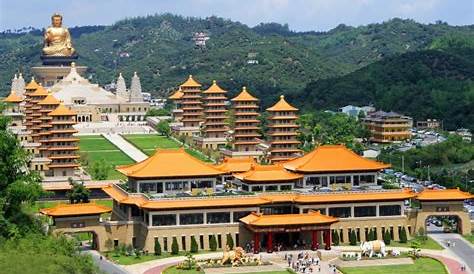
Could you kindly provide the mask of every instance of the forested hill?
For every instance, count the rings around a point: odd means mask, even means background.
[[[310,83],[303,91],[295,95],[291,99],[295,104],[309,110],[318,109],[336,109],[347,104],[360,105],[366,105],[371,104],[387,111],[393,110],[412,116],[416,119],[438,118],[443,120],[446,129],[454,129],[460,127],[467,127],[474,131],[474,42],[471,46],[451,48],[437,48],[434,42],[435,49],[406,53],[399,56],[389,57],[344,76],[321,80]]]
[[[209,83],[215,78],[234,95],[243,84],[263,99],[262,105],[267,106],[281,93],[290,94],[301,90],[311,81],[344,75],[387,57],[398,55],[403,53],[425,49],[437,38],[452,33],[474,33],[474,26],[453,27],[443,23],[426,25],[409,20],[395,19],[382,23],[358,27],[339,26],[327,32],[309,32],[301,33],[290,31],[288,26],[276,24],[264,24],[251,28],[240,23],[214,17],[204,19],[189,18],[167,14],[122,20],[111,26],[72,28],[71,32],[74,36],[74,44],[80,55],[79,63],[90,67],[90,78],[102,85],[109,83],[122,71],[129,81],[133,71],[137,71],[141,77],[144,90],[164,94],[181,82],[189,74],[193,74],[200,82]],[[42,44],[41,31],[34,31],[27,34],[0,34],[0,95],[7,94],[13,72],[20,70],[29,77],[29,67],[38,63]],[[206,32],[210,37],[205,51],[195,48],[192,36],[194,32]],[[257,60],[259,64],[249,64],[248,60]]]

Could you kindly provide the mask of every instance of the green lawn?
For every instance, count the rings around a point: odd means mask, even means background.
[[[445,274],[447,273],[443,264],[436,260],[429,258],[418,258],[413,265],[395,265],[379,266],[359,267],[355,267],[341,268],[341,271],[345,274],[368,274],[366,273],[375,274],[401,274],[399,273],[408,274]]]
[[[139,257],[122,255],[120,254],[116,254],[112,251],[106,253],[108,257],[109,258],[119,264],[124,265],[128,265],[140,263],[148,261],[166,258],[170,257],[183,256],[187,254],[187,252],[179,252],[179,254],[175,255],[172,254],[168,252],[163,252],[161,256],[156,256],[152,254],[148,255],[143,255]],[[201,251],[196,254],[206,253],[209,251]]]
[[[469,234],[471,235],[463,235],[464,238],[473,244],[474,244],[474,234]]]
[[[174,266],[169,268],[168,268],[162,273],[167,274],[203,274],[204,272],[205,271],[188,270],[184,270],[176,269],[176,267]],[[292,273],[286,270],[282,270],[284,271],[263,272],[240,272],[243,274],[288,274]]]
[[[125,139],[149,155],[153,154],[153,153],[157,148],[170,149],[179,148],[180,144],[171,139],[165,137],[157,134],[132,134],[130,135],[122,135]]]
[[[90,166],[96,161],[98,161],[102,159],[109,163],[113,168],[108,177],[108,179],[125,179],[125,176],[121,174],[115,170],[115,166],[129,164],[134,163],[134,161],[114,145],[107,140],[101,136],[79,136],[80,140],[79,145],[81,154],[85,154],[85,156]]]
[[[170,149],[176,149],[182,146],[175,141],[167,137],[156,134],[133,134],[129,135],[122,135],[124,138],[146,154],[151,156],[157,148]],[[198,159],[203,161],[210,162],[205,156],[200,153],[186,147],[185,151],[192,156]]]
[[[428,236],[426,241],[422,242],[420,241],[422,250],[423,249],[442,250],[445,248],[440,245],[430,237]],[[387,245],[387,248],[396,247],[405,247],[410,248],[411,246],[411,241],[413,241],[414,240],[410,240],[406,243],[401,243],[397,241],[391,241],[390,245]],[[349,246],[349,244],[347,243],[343,243],[342,246]],[[360,243],[356,244],[359,245],[359,244]]]

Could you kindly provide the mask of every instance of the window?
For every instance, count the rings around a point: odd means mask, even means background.
[[[203,213],[190,213],[188,214],[180,214],[179,221],[180,219],[180,225],[200,224],[202,224],[204,223]]]
[[[119,243],[119,240],[118,239],[114,239],[114,247],[118,247]]]
[[[266,186],[265,189],[267,191],[276,191],[278,190],[278,186],[276,185],[268,185],[270,186]]]
[[[310,178],[306,178],[306,185],[313,186],[322,184],[321,183],[321,177],[308,177]]]
[[[359,207],[354,207],[354,213],[355,217],[372,217],[376,216],[376,206],[361,206]]]
[[[376,182],[375,181],[375,176],[373,175],[360,175],[360,183],[364,184],[368,184]]]
[[[207,222],[208,224],[223,223],[230,223],[230,213],[228,212],[211,212],[207,213]]]
[[[182,236],[181,243],[182,241],[182,250],[186,250],[186,236]]]
[[[192,188],[212,188],[213,186],[213,185],[212,181],[199,181],[197,182],[192,182]]]
[[[161,215],[152,215],[152,226],[165,226],[176,225],[176,215],[174,214],[163,214]]]
[[[252,189],[252,191],[263,191],[263,186],[253,186]]]
[[[380,205],[379,208],[379,215],[382,216],[396,216],[401,215],[401,206],[399,205]]]
[[[200,245],[200,249],[204,249],[204,235],[201,234],[199,239]]]
[[[346,218],[351,217],[351,208],[349,207],[336,207],[334,208],[329,208],[329,215],[335,217],[342,218]]]
[[[239,233],[236,233],[235,236],[235,246],[240,246],[239,235]]]
[[[188,188],[188,183],[183,181],[179,181],[175,182],[166,182],[165,185],[165,189],[168,191],[180,191],[187,190]]]
[[[322,214],[326,214],[326,209],[324,208],[305,208],[307,209],[303,209],[303,213],[308,213],[310,210],[314,211],[318,211]]]
[[[240,221],[240,219],[250,214],[252,212],[250,211],[239,211],[237,212],[233,212],[233,222],[236,223]]]
[[[221,234],[218,234],[217,236],[217,240],[218,248],[221,249],[222,247],[222,238]]]
[[[353,185],[355,186],[359,186],[359,177],[360,176],[356,175],[354,176],[353,177]]]
[[[145,193],[156,193],[157,191],[157,183],[140,183],[140,192]]]
[[[280,188],[280,190],[284,191],[289,190],[293,189],[292,188],[292,185],[281,185]]]
[[[168,251],[168,239],[167,237],[163,237],[163,249],[164,251]]]

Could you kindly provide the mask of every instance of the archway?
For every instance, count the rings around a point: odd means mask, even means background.
[[[424,226],[426,233],[456,233],[463,234],[462,225],[462,218],[455,214],[451,214],[447,213],[446,215],[441,214],[431,215],[427,216],[425,220]]]
[[[69,232],[64,234],[68,235],[76,240],[78,245],[83,249],[87,250],[89,249],[98,250],[99,246],[99,243],[97,234],[93,231],[81,231],[77,232]]]

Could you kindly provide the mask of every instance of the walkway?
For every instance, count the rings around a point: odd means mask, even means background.
[[[148,156],[127,141],[120,135],[116,133],[111,133],[113,134],[103,134],[104,137],[116,146],[131,158],[135,161],[138,162],[142,161],[148,158]]]
[[[88,254],[91,255],[94,261],[101,271],[108,274],[127,274],[130,273],[123,268],[123,267],[116,264],[108,260],[104,257],[103,257],[101,261],[100,256],[101,256],[97,251],[93,250],[84,250],[83,252]]]
[[[467,267],[474,271],[474,247],[466,240],[460,235],[455,233],[430,233],[429,235],[436,241],[445,248],[453,253],[463,261]],[[447,244],[448,240],[455,245],[453,246],[448,247]],[[468,269],[466,273],[474,273]]]

